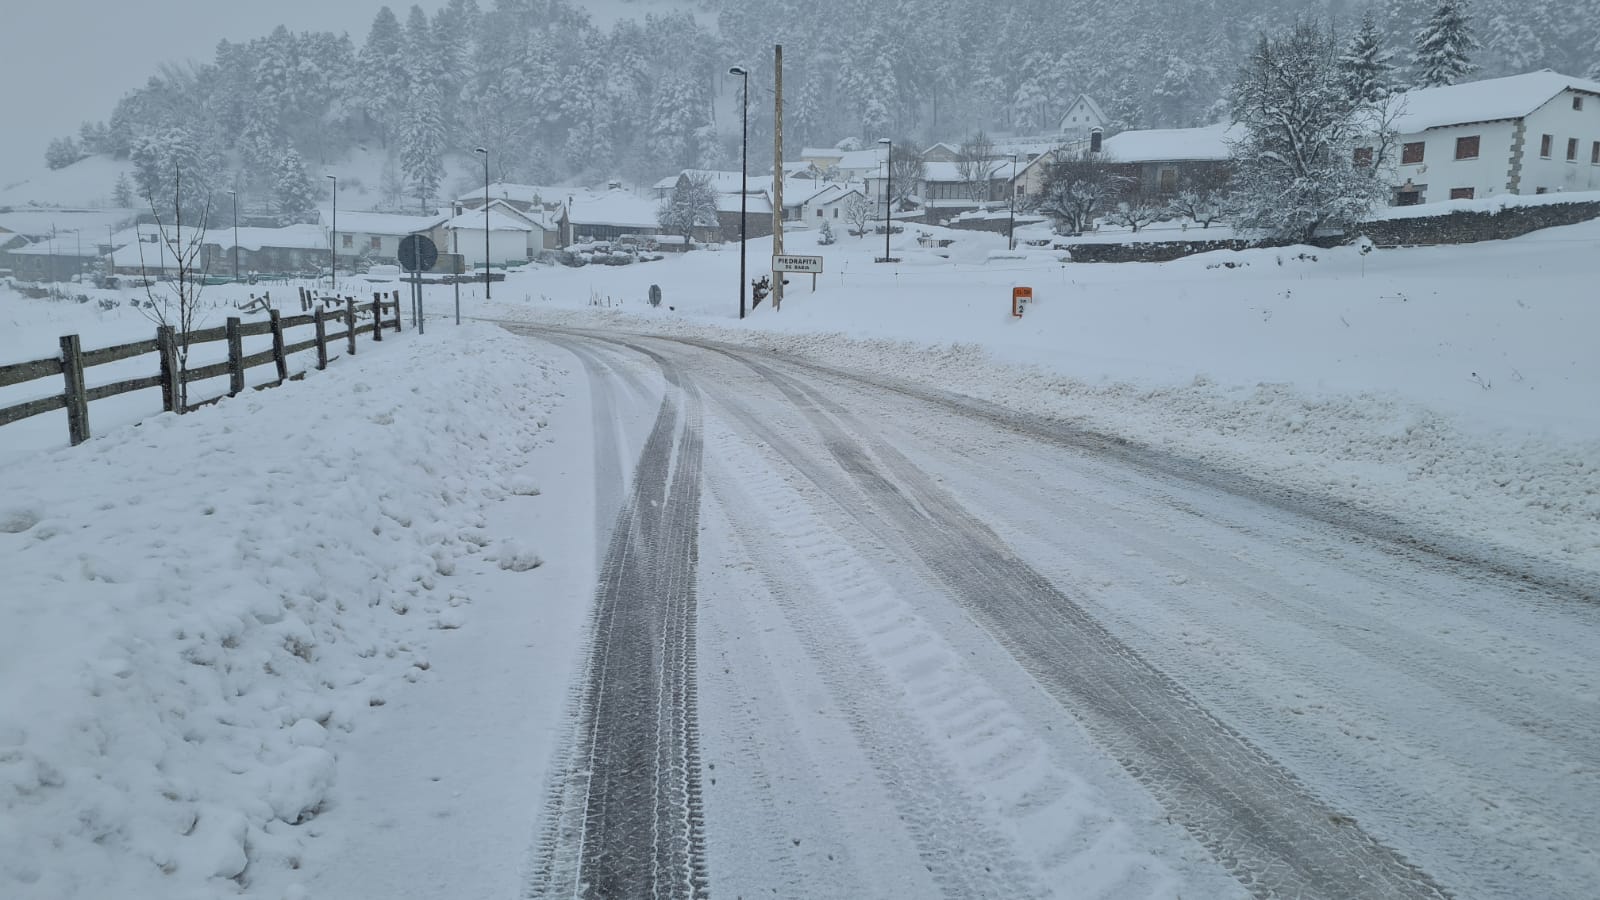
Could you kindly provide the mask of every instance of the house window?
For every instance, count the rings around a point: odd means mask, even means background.
[[[1480,136],[1475,135],[1467,137],[1460,137],[1456,139],[1455,160],[1468,160],[1478,158],[1479,154]]]
[[[371,250],[376,251],[381,250],[381,237],[371,237],[369,245]]]
[[[817,217],[821,218],[824,217],[824,212],[820,207],[817,211]]]
[[[1592,143],[1591,154],[1591,164],[1600,165],[1600,141],[1596,141]]]
[[[1572,99],[1572,109],[1576,111],[1581,111],[1583,108],[1583,97],[1579,96],[1574,96]]]
[[[1160,192],[1167,193],[1176,192],[1177,174],[1176,170],[1170,169],[1161,169],[1159,175]]]
[[[1535,191],[1535,195],[1541,195],[1546,194],[1548,189],[1545,187],[1537,187]]]
[[[1452,188],[1449,196],[1451,200],[1469,199],[1473,199],[1475,195],[1475,188],[1469,187],[1463,188]]]
[[[1418,164],[1423,162],[1425,142],[1411,142],[1403,145],[1402,150],[1402,164]]]
[[[1540,155],[1543,158],[1550,158],[1552,153],[1553,141],[1553,135],[1545,134],[1541,136]]]
[[[1568,138],[1566,158],[1569,161],[1576,161],[1577,157],[1579,142],[1578,138]]]
[[[345,234],[341,236],[342,238],[342,248],[353,248],[353,235],[349,234]]]
[[[1356,166],[1365,167],[1370,167],[1373,163],[1374,149],[1369,147],[1355,148],[1353,155],[1353,161]]]
[[[834,207],[832,211],[832,217],[836,219],[839,217],[839,207]]]

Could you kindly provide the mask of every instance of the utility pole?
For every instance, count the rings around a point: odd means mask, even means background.
[[[773,213],[773,257],[783,256],[783,112],[782,89],[782,45],[775,45],[774,77],[775,113],[773,187],[772,197]],[[772,307],[775,313],[780,310],[783,297],[783,272],[773,271],[772,276]]]

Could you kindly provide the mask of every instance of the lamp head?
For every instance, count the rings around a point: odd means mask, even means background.
[[[486,148],[478,147],[474,149],[474,153],[479,153],[487,155],[488,152]]]
[[[729,69],[729,74],[744,76],[748,76],[748,70],[741,66],[734,66]]]

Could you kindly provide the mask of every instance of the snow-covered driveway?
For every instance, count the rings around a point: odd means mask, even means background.
[[[864,897],[1396,896],[1579,897],[1600,880],[1589,830],[1600,801],[1599,613],[1591,577],[1440,537],[1137,448],[884,380],[857,378],[756,351],[697,342],[514,327],[568,351],[587,375],[594,412],[601,573],[588,672],[529,875],[533,895]],[[622,410],[657,407],[648,436]]]

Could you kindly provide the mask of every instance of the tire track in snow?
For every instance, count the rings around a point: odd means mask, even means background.
[[[688,900],[706,896],[695,696],[695,591],[702,457],[699,395],[666,364],[667,379],[680,389],[665,396],[639,460],[631,492],[621,508],[602,564],[591,631],[590,659],[574,726],[570,759],[561,778],[552,783],[544,833],[527,880],[526,897],[646,897]]]
[[[849,434],[873,433],[843,410],[771,367],[713,347],[746,364],[785,394],[810,419],[835,459],[870,500],[876,522],[900,532],[974,619],[982,624],[1069,709],[1079,714],[1086,728],[1251,891],[1261,897],[1345,897],[1359,884],[1361,895],[1437,898],[1447,896],[1427,875],[1363,831],[1357,823],[1321,802],[1289,772],[1193,700],[1181,687],[1116,638],[1033,569],[1015,558],[994,533],[952,500],[892,447],[874,441],[871,453]],[[846,511],[859,505],[857,498],[839,495],[831,489]],[[826,476],[817,485],[830,491]]]

